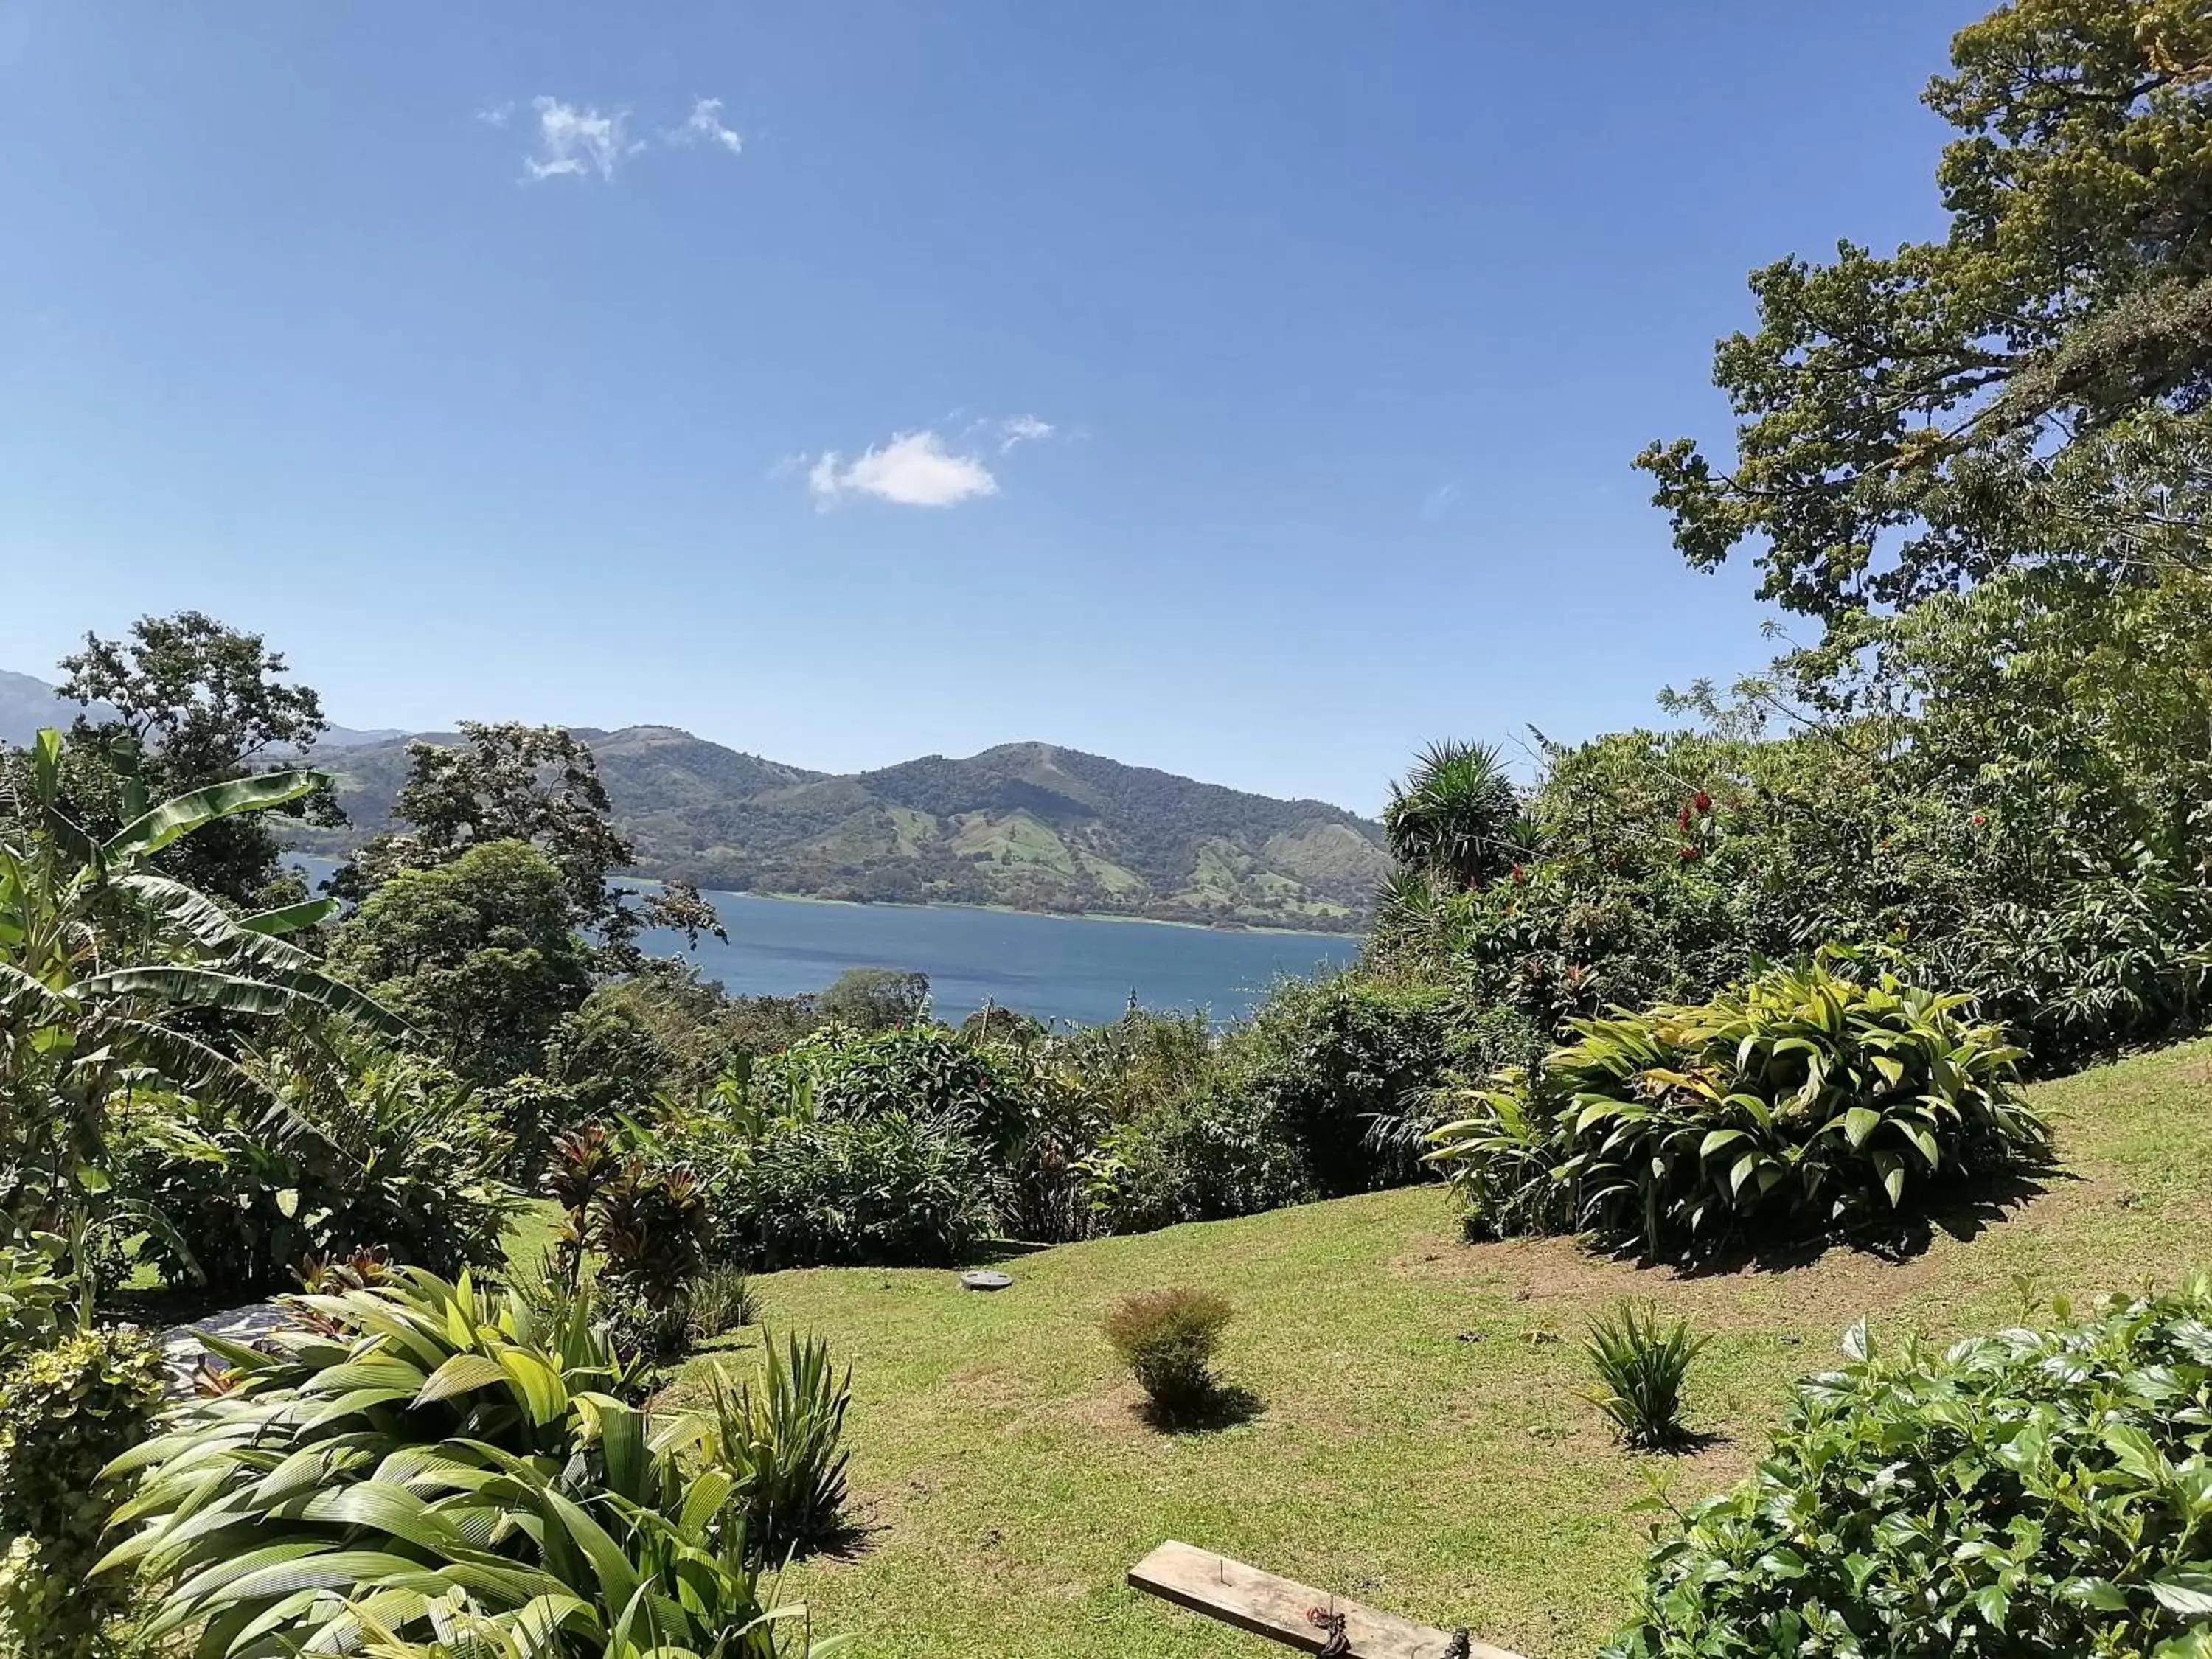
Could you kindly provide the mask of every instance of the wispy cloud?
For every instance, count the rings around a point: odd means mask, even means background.
[[[515,104],[511,100],[478,110],[475,117],[477,121],[491,127],[502,129],[508,125],[515,109]]]
[[[942,507],[999,493],[999,483],[981,459],[952,451],[934,430],[926,429],[899,434],[846,464],[836,452],[825,452],[814,460],[807,474],[807,486],[818,507],[825,510],[848,495],[861,494],[900,505]]]
[[[663,136],[671,145],[685,146],[703,143],[716,145],[734,156],[743,149],[743,136],[722,122],[723,101],[717,98],[700,98],[696,100],[690,116],[681,125],[666,131]]]
[[[534,182],[564,177],[584,178],[593,174],[611,183],[620,162],[645,148],[643,143],[632,140],[626,131],[627,112],[619,109],[607,115],[591,106],[580,107],[549,95],[534,98],[532,106],[538,115],[537,150],[525,160],[526,176]]]
[[[1000,454],[1007,453],[1024,443],[1041,441],[1053,436],[1056,430],[1054,425],[1030,414],[1023,414],[1001,422],[999,427]]]
[[[1443,518],[1451,511],[1462,494],[1461,486],[1457,480],[1444,483],[1429,493],[1422,503],[1421,515],[1425,520],[1434,520]]]

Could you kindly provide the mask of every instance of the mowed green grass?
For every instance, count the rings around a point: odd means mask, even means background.
[[[759,1280],[769,1328],[821,1333],[854,1367],[851,1474],[861,1539],[849,1556],[801,1563],[784,1587],[811,1605],[817,1630],[850,1632],[868,1659],[1198,1659],[1275,1650],[1125,1589],[1126,1568],[1161,1540],[1176,1537],[1425,1621],[1455,1626],[1537,1659],[1589,1655],[1628,1610],[1647,1527],[1624,1508],[1662,1480],[1684,1500],[1734,1482],[1754,1462],[1796,1378],[1824,1367],[1856,1317],[1943,1336],[2014,1322],[2021,1310],[2015,1274],[2076,1297],[2174,1279],[2212,1255],[2212,1043],[2198,1042],[2037,1089],[2034,1098],[2057,1123],[2063,1173],[2006,1214],[1897,1261],[1838,1248],[1808,1265],[1686,1277],[1593,1258],[1565,1240],[1465,1245],[1441,1191],[1413,1190],[1052,1250],[1010,1263],[1015,1287],[994,1296],[960,1292],[945,1272],[794,1272]],[[1171,1284],[1214,1288],[1237,1304],[1224,1369],[1265,1402],[1254,1420],[1208,1436],[1165,1437],[1146,1426],[1097,1323],[1117,1296]],[[1620,1450],[1582,1393],[1588,1381],[1577,1341],[1590,1319],[1623,1295],[1654,1297],[1715,1337],[1692,1375],[1692,1418],[1718,1440],[1695,1455],[1656,1458]],[[704,1365],[751,1363],[745,1352],[693,1362],[672,1390],[678,1400],[704,1389]]]

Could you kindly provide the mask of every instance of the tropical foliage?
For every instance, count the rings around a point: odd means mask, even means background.
[[[1733,1491],[1700,1504],[1666,1528],[1650,1561],[1643,1613],[1607,1659],[1722,1659],[1725,1656],[1893,1654],[1911,1659],[2069,1653],[2173,1659],[2199,1651],[2212,1613],[2203,1535],[2212,1503],[2205,1399],[2212,1383],[2212,1287],[2197,1279],[2176,1295],[2117,1303],[2081,1322],[2008,1331],[1938,1352],[1908,1336],[1886,1349],[1861,1324],[1845,1339],[1845,1366],[1804,1383],[1759,1472]]]
[[[386,1285],[292,1300],[302,1324],[272,1339],[273,1352],[220,1343],[235,1378],[232,1391],[116,1462],[110,1474],[140,1482],[115,1519],[125,1535],[98,1569],[167,1587],[146,1630],[149,1640],[199,1627],[201,1652],[240,1659],[359,1642],[367,1632],[417,1640],[479,1619],[501,1639],[565,1659],[673,1654],[769,1659],[796,1610],[775,1607],[744,1539],[742,1474],[717,1462],[706,1424],[693,1417],[657,1425],[624,1400],[630,1365],[598,1330],[587,1297],[571,1298],[550,1317],[514,1298],[408,1269]]]
[[[87,1582],[111,1513],[111,1493],[100,1477],[105,1466],[143,1439],[161,1400],[161,1353],[134,1331],[82,1331],[25,1355],[0,1377],[0,1538],[23,1545],[22,1554],[0,1572],[0,1651],[12,1641],[46,1659],[71,1659],[96,1651],[105,1621],[128,1601],[114,1585]]]
[[[2022,1164],[2040,1152],[2044,1132],[2013,1082],[2020,1052],[1966,1016],[1966,998],[1934,993],[1832,952],[1806,965],[1771,969],[1708,1003],[1573,1023],[1574,1040],[1535,1067],[1469,1094],[1470,1114],[1437,1130],[1434,1158],[1453,1173],[1480,1225],[1495,1231],[1573,1225],[1657,1257],[1692,1254],[1720,1243],[1924,1212],[1936,1188]]]
[[[232,1019],[267,1026],[342,1014],[392,1033],[405,1028],[375,1002],[325,972],[319,959],[278,936],[319,920],[327,906],[297,906],[240,917],[147,865],[157,854],[207,823],[298,800],[328,781],[314,772],[276,773],[221,782],[136,811],[121,831],[96,842],[61,806],[62,744],[47,732],[28,756],[27,795],[0,817],[0,1206],[20,1230],[68,1228],[76,1242],[74,1270],[90,1293],[90,1231],[109,1190],[109,1131],[118,1108],[139,1091],[183,1091],[229,1108],[264,1133],[307,1133],[307,1125],[240,1061],[234,1044],[210,1036],[210,1023]],[[136,1224],[161,1224],[159,1216],[135,1214]]]

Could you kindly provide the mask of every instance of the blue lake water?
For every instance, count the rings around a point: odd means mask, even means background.
[[[1222,931],[1133,921],[1108,921],[963,908],[816,903],[709,891],[731,939],[728,945],[704,939],[693,956],[706,977],[720,979],[732,994],[785,994],[823,989],[848,967],[878,966],[920,970],[930,975],[937,1017],[956,1022],[988,1000],[1045,1018],[1101,1023],[1118,1018],[1133,994],[1149,1008],[1206,1008],[1218,1020],[1242,1015],[1279,974],[1307,974],[1348,963],[1358,954],[1359,940],[1340,935]],[[647,947],[664,955],[680,948],[681,939],[653,934]]]
[[[732,994],[786,995],[823,990],[849,967],[886,967],[928,974],[937,1017],[956,1023],[988,1001],[1048,1019],[1096,1024],[1119,1018],[1133,993],[1147,1008],[1204,1009],[1221,1021],[1246,1013],[1273,979],[1283,974],[1306,975],[1349,963],[1360,950],[1357,938],[1331,934],[1223,931],[1136,921],[1109,921],[957,908],[818,903],[708,890],[730,937],[726,945],[708,937],[688,953],[677,934],[647,933],[640,942],[655,955],[686,954]],[[289,860],[318,883],[335,867],[329,860],[294,854]]]

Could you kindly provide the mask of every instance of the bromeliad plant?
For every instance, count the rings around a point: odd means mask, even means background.
[[[2033,1161],[2045,1150],[2045,1128],[2018,1091],[2015,1070],[2023,1053],[1966,1015],[1966,999],[1914,987],[1844,952],[1826,949],[1810,963],[1769,969],[1707,1003],[1573,1023],[1577,1041],[1554,1051],[1540,1071],[1474,1095],[1472,1113],[1437,1131],[1433,1154],[1482,1219],[1500,1229],[1568,1218],[1604,1242],[1661,1258],[1689,1255],[1729,1237],[1816,1230],[1918,1212],[1938,1185]]]
[[[164,1592],[143,1632],[152,1644],[193,1632],[204,1659],[270,1659],[298,1652],[457,1642],[453,1654],[525,1653],[537,1659],[753,1659],[828,1650],[780,1636],[804,1608],[778,1607],[749,1560],[739,1477],[716,1460],[704,1421],[689,1417],[659,1427],[618,1396],[628,1386],[623,1361],[599,1332],[586,1297],[561,1303],[549,1322],[520,1301],[403,1269],[390,1285],[292,1302],[307,1324],[274,1338],[275,1355],[222,1344],[237,1370],[234,1391],[111,1466],[112,1475],[144,1477],[115,1522],[127,1534],[100,1565],[100,1574],[133,1573]]]

